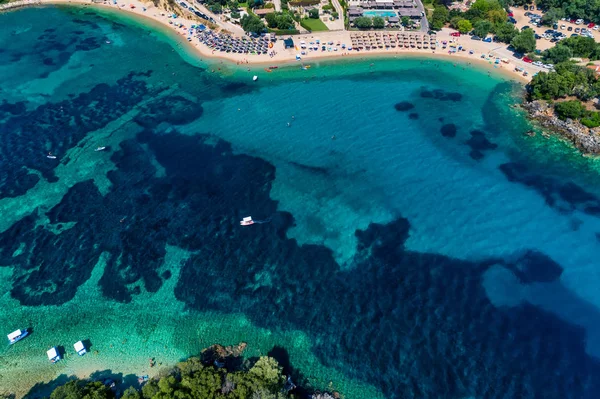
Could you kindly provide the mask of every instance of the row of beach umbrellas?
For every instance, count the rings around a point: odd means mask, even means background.
[[[200,42],[206,45],[211,49],[223,52],[266,54],[269,50],[269,39],[265,37],[255,38],[241,37],[241,38],[222,33],[216,33],[212,31],[206,30],[196,35]]]
[[[407,48],[411,47],[424,48],[436,48],[436,35],[431,35],[416,33],[407,33],[403,32],[399,33],[383,32],[361,32],[359,33],[351,33],[352,46],[356,48],[378,48],[401,47],[403,46]]]

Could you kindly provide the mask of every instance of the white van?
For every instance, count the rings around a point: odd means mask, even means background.
[[[583,19],[579,19],[575,21],[576,25],[580,25],[583,24],[584,20],[583,22]]]

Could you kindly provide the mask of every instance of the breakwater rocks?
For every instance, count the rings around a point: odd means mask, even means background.
[[[561,120],[555,115],[552,107],[547,102],[536,100],[537,101],[525,102],[521,106],[528,111],[530,118],[539,122],[542,126],[551,130],[570,140],[582,153],[590,155],[600,155],[600,131],[598,128],[592,129],[586,127],[577,121],[569,119],[565,120]]]

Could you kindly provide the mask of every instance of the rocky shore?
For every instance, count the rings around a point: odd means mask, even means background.
[[[600,128],[591,129],[586,127],[579,122],[571,119],[563,120],[559,119],[554,113],[553,108],[545,101],[536,100],[529,102],[525,101],[522,106],[529,114],[530,118],[536,120],[544,127],[561,135],[571,141],[584,155],[600,155]]]

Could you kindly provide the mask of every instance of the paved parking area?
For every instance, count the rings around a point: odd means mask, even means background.
[[[520,31],[523,26],[529,26],[536,33],[541,36],[543,35],[545,31],[553,27],[542,26],[536,27],[530,24],[530,18],[524,14],[526,12],[523,7],[511,7],[511,9],[517,22],[516,26]],[[563,33],[569,37],[574,33],[576,28],[587,28],[587,25],[577,25],[568,21],[558,21],[557,23],[559,27],[558,31]],[[537,40],[537,49],[544,50],[553,47],[555,44],[546,39],[542,38]],[[600,32],[592,30],[595,39],[598,43],[600,40]],[[543,11],[529,11],[538,14],[543,15]],[[570,26],[573,31],[567,31]],[[564,24],[565,29],[560,28]]]

